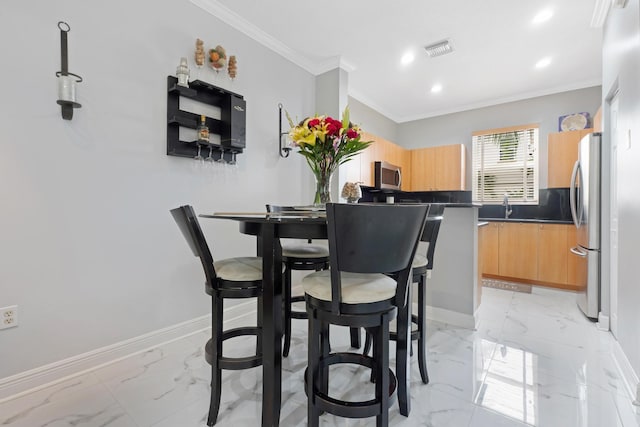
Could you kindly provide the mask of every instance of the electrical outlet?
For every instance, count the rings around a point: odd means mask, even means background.
[[[18,305],[8,306],[9,307],[0,308],[0,329],[5,329],[18,326]]]

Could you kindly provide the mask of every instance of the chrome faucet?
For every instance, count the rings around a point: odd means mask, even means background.
[[[505,192],[502,205],[505,207],[505,219],[508,219],[512,212],[512,209],[510,209],[508,194],[506,193]]]

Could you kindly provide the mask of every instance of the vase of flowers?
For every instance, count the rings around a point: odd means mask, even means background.
[[[296,126],[287,112],[287,118],[291,127],[289,133],[294,145],[299,148],[299,153],[304,156],[316,179],[316,191],[313,204],[322,205],[331,201],[330,189],[332,176],[338,166],[350,160],[357,154],[369,146],[374,141],[361,141],[362,131],[358,126],[351,123],[349,119],[349,111],[347,106],[343,113],[341,121],[328,116],[321,115],[307,118]]]

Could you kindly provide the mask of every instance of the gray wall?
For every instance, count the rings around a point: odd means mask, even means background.
[[[349,105],[351,113],[351,117],[353,122],[359,125],[368,132],[385,139],[397,143],[398,135],[398,129],[400,125],[383,115],[352,97],[349,97]]]
[[[20,326],[0,331],[0,378],[193,319],[211,312],[200,264],[190,252],[168,211],[182,204],[193,204],[198,213],[231,210],[255,210],[267,202],[280,204],[309,203],[313,195],[308,168],[301,156],[294,153],[286,160],[278,156],[278,102],[295,117],[311,115],[315,109],[315,77],[193,5],[188,0],[87,2],[80,0],[39,1],[6,0],[0,20],[0,50],[4,56],[0,74],[4,83],[0,115],[2,135],[0,142],[0,237],[0,306],[19,305]],[[244,95],[247,102],[247,150],[238,157],[238,168],[201,167],[193,160],[166,156],[166,76],[174,75],[181,56],[188,57],[193,76],[197,73],[192,60],[197,36],[205,41],[205,50],[219,44],[238,57],[238,76],[232,83],[222,71],[218,76],[207,66],[199,72],[201,79]],[[62,19],[70,24],[69,42],[70,70],[85,77],[78,87],[78,100],[82,105],[70,122],[61,119],[55,74],[60,68],[60,40],[57,22]],[[203,229],[211,241],[215,258],[255,253],[255,239],[240,234],[236,223],[202,219]]]
[[[558,117],[575,112],[589,112],[593,117],[601,102],[601,88],[599,86],[579,90],[571,91],[488,107],[403,123],[398,126],[398,138],[393,141],[407,148],[415,148],[462,143],[466,145],[467,163],[467,188],[471,189],[471,134],[475,131],[534,123],[539,123],[539,140],[540,188],[547,188],[547,133],[558,131]]]
[[[617,338],[636,374],[640,375],[640,336],[638,329],[640,322],[640,290],[637,266],[639,253],[637,244],[640,240],[640,199],[638,191],[638,167],[640,160],[640,45],[636,42],[640,36],[640,13],[639,0],[630,0],[624,9],[612,9],[605,25],[603,45],[603,106],[608,107],[607,99],[619,88],[619,112],[618,125],[621,133],[630,137],[630,145],[620,147],[616,158],[611,160],[617,162],[617,195],[619,226],[618,285],[617,307],[618,325]],[[605,108],[605,147],[610,150],[607,125],[608,108]],[[603,228],[603,235],[610,231]],[[605,276],[603,280],[608,282],[610,278]]]

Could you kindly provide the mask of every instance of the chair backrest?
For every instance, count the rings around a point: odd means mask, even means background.
[[[429,204],[396,205],[392,204],[341,204],[327,203],[326,208],[327,214],[332,294],[332,311],[338,314],[341,300],[341,291],[340,272],[371,273],[398,273],[398,284],[397,297],[404,300],[413,258],[422,232],[429,209]]]
[[[174,219],[192,251],[194,255],[200,258],[207,281],[208,285],[215,287],[216,281],[216,273],[213,264],[213,259],[204,235],[202,231],[193,207],[189,205],[185,205],[170,211]]]
[[[435,249],[441,223],[444,215],[445,205],[443,204],[431,204],[421,239],[422,242],[427,242],[429,243],[426,256],[428,261],[427,267],[428,271],[433,269]]]

